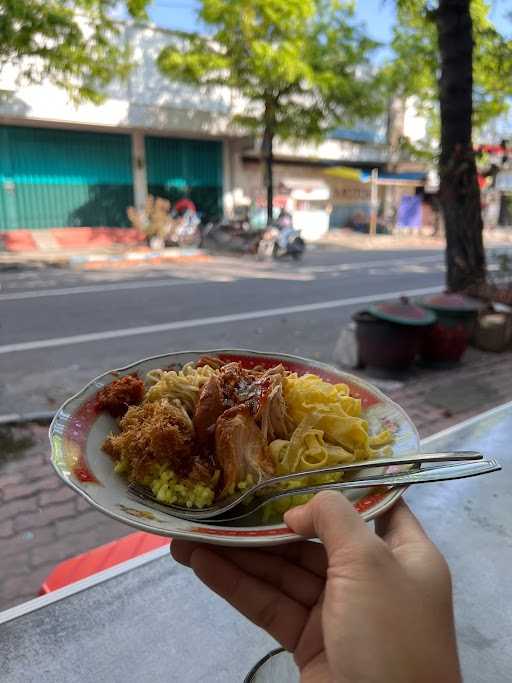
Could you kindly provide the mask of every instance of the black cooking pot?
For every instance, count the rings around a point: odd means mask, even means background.
[[[356,337],[358,345],[358,357],[360,367],[368,366],[390,370],[406,370],[411,366],[421,349],[424,336],[426,332],[435,322],[435,314],[410,304],[408,300],[403,298],[398,302],[392,302],[371,306],[369,310],[359,311],[352,316],[356,324]]]

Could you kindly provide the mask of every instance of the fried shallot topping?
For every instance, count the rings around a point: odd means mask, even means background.
[[[144,382],[135,374],[128,375],[116,380],[99,391],[96,398],[95,407],[97,412],[105,411],[114,417],[119,417],[123,416],[131,405],[135,405],[142,402],[144,395]]]
[[[104,451],[116,460],[123,458],[129,463],[132,472],[139,475],[152,463],[168,463],[178,476],[187,476],[193,465],[193,426],[185,410],[179,405],[163,400],[158,402],[148,402],[136,407],[131,407],[120,421],[120,433],[109,436],[103,446]]]

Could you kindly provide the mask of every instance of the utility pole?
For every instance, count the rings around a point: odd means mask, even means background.
[[[377,223],[378,201],[378,169],[374,168],[371,172],[370,191],[370,203],[371,207],[370,218],[370,223],[369,232],[370,236],[375,236],[377,233]]]

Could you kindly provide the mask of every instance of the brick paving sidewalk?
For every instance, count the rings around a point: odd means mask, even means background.
[[[37,596],[40,585],[56,564],[65,559],[127,534],[131,532],[127,526],[110,519],[94,509],[83,499],[57,477],[49,460],[49,446],[46,427],[34,425],[9,429],[9,442],[16,444],[29,439],[33,442],[23,453],[11,456],[6,462],[0,461],[0,610],[4,609]]]
[[[63,484],[54,473],[49,461],[49,449],[46,427],[33,424],[0,432],[0,610],[35,597],[42,582],[55,565],[65,559],[130,533],[130,528],[107,517],[91,508],[84,500]],[[512,399],[512,351],[505,354],[488,354],[470,348],[461,367],[448,371],[416,370],[400,387],[386,392],[407,411],[416,424],[422,437],[438,431],[478,413]]]
[[[473,348],[469,348],[460,366],[446,370],[418,369],[400,388],[385,392],[395,401],[401,405],[415,423],[422,438],[437,432],[493,407],[512,400],[512,350],[501,354],[487,353]]]

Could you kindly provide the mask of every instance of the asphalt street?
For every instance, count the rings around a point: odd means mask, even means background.
[[[387,252],[331,250],[309,250],[302,263],[260,263],[250,258],[217,258],[206,262],[120,271],[85,272],[62,269],[30,269],[0,273],[0,415],[53,410],[67,397],[100,373],[148,356],[185,349],[248,348],[286,352],[332,361],[333,351],[341,330],[355,311],[374,301],[409,293],[416,294],[442,288],[444,276],[443,253],[436,251]]]

